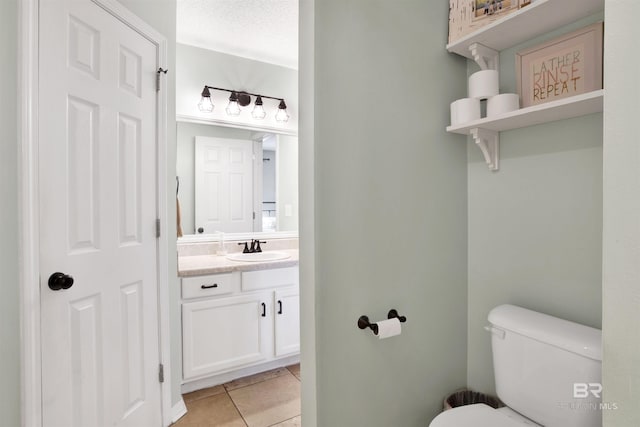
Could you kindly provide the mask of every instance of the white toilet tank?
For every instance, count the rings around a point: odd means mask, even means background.
[[[491,310],[488,319],[491,324],[493,359],[497,395],[507,406],[539,424],[549,427],[602,427],[601,408],[601,366],[602,354],[601,331],[596,329],[512,305],[501,305]]]

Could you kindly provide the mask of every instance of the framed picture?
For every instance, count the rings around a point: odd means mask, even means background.
[[[518,9],[518,0],[475,0],[474,14],[473,19],[474,21],[490,19],[491,20],[514,10]]]
[[[602,60],[603,38],[603,23],[600,22],[549,41],[543,44],[520,52],[516,54],[516,71],[518,92],[521,99],[521,106],[526,107],[594,91],[602,88]]]
[[[449,0],[450,4],[449,15],[449,43],[452,43],[461,38],[491,23],[496,21],[509,14],[518,10],[520,0]]]

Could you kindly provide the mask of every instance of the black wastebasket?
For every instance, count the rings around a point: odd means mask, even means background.
[[[473,404],[482,403],[495,408],[503,407],[504,405],[498,398],[493,396],[471,390],[465,389],[454,392],[444,399],[444,410],[446,410],[461,406]]]

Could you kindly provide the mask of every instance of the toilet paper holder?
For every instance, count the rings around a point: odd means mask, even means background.
[[[362,315],[358,320],[357,324],[360,329],[365,329],[368,327],[373,331],[374,335],[378,335],[378,324],[370,322],[368,316]],[[401,323],[406,323],[406,317],[398,314],[397,310],[392,309],[388,311],[387,319],[398,318]]]

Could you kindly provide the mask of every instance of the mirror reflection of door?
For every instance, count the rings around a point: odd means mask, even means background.
[[[181,225],[187,239],[192,234],[213,236],[219,231],[241,235],[258,232],[275,233],[290,233],[298,230],[298,142],[297,136],[278,134],[272,132],[184,122],[178,122],[177,129],[178,142],[176,164],[179,183],[178,191],[181,213]],[[216,157],[222,155],[214,151],[205,153],[202,148],[196,149],[196,140],[221,140],[232,146],[252,146],[251,160],[253,164],[252,179],[246,171],[240,187],[240,175],[235,175],[223,185],[223,176],[215,175]],[[239,219],[222,221],[225,208],[230,213],[232,209],[243,213],[247,219],[241,228]],[[205,165],[211,174],[205,181],[204,172],[196,172],[197,168],[204,169]],[[219,189],[196,190],[196,186],[203,185]],[[253,211],[256,217],[250,226],[248,218],[253,219]],[[251,188],[245,189],[246,183],[251,183]],[[231,191],[230,185],[235,186],[235,191]],[[235,198],[231,201],[225,194]],[[243,217],[237,213],[236,218]]]
[[[234,140],[196,136],[195,141],[195,215],[196,229],[198,233],[210,234],[221,230],[238,233],[254,231],[253,184],[254,166],[253,141]]]

